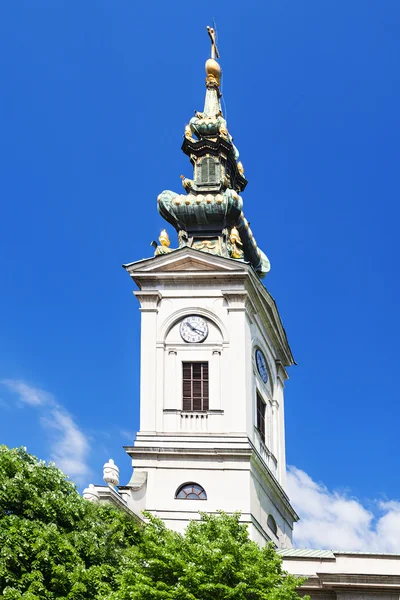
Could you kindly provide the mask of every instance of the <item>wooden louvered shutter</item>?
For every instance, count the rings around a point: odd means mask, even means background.
[[[258,392],[257,393],[257,428],[259,432],[261,438],[264,443],[265,443],[265,414],[266,406],[262,398]]]
[[[202,410],[208,410],[209,408],[209,381],[208,366],[208,362],[202,363],[203,367],[202,368],[202,401],[203,403]]]
[[[183,410],[188,411],[192,410],[192,363],[183,363]]]
[[[218,164],[217,160],[212,157],[204,157],[201,161],[196,167],[197,171],[196,178],[197,183],[202,184],[213,184],[217,183],[218,173]]]
[[[216,162],[214,159],[210,158],[208,160],[208,182],[211,183],[215,183],[216,181]]]
[[[209,179],[208,178],[208,163],[209,159],[208,158],[204,158],[201,164],[201,183],[204,184],[208,183]]]
[[[208,362],[195,362],[189,363],[183,362],[183,411],[201,411],[208,410],[209,406],[209,387],[208,366]]]

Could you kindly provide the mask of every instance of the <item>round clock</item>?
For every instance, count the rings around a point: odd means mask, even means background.
[[[208,326],[206,321],[202,317],[194,315],[191,315],[183,319],[180,325],[180,334],[182,338],[185,342],[192,343],[196,343],[203,342],[207,338],[208,332]]]
[[[267,383],[268,379],[268,373],[266,360],[264,355],[260,349],[257,349],[255,355],[257,367],[259,373],[264,383]]]

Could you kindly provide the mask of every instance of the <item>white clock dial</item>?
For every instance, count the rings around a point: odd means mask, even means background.
[[[180,325],[180,334],[183,340],[189,343],[197,343],[201,342],[205,340],[208,334],[208,326],[206,321],[202,317],[194,315],[192,315],[183,319]]]

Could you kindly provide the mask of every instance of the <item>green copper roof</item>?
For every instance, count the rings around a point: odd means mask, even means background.
[[[309,549],[291,548],[289,549],[284,549],[278,550],[278,554],[279,554],[284,558],[308,558],[331,559],[335,559],[335,555],[332,550],[317,550]]]

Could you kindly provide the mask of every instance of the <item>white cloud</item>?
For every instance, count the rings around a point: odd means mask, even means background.
[[[26,404],[33,406],[40,406],[51,403],[53,400],[51,395],[43,390],[29,385],[20,380],[5,379],[0,382],[18,395],[20,400],[20,401]]]
[[[87,457],[89,450],[89,444],[86,437],[67,410],[55,400],[52,394],[28,384],[20,380],[4,379],[1,383],[17,395],[19,401],[40,410],[40,424],[49,436],[51,454],[51,458],[59,468],[79,483],[85,483],[90,472],[87,462]]]
[[[50,410],[49,415],[41,418],[41,425],[51,433],[52,441],[52,453],[51,458],[61,470],[68,474],[72,474],[75,479],[82,481],[90,472],[85,460],[89,449],[89,445],[87,440],[70,415],[59,406]]]
[[[354,551],[400,552],[400,502],[394,501],[384,502],[375,500],[368,504],[372,506],[373,511],[366,508],[358,499],[354,498],[343,492],[331,491],[322,483],[317,483],[303,471],[291,466],[288,473],[288,492],[293,504],[301,519],[295,526],[294,534],[295,546],[300,547]]]

